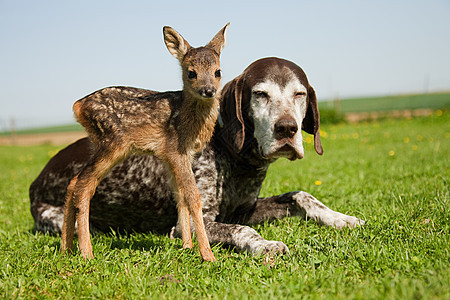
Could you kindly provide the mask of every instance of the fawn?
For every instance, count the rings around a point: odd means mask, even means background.
[[[88,162],[70,182],[67,189],[62,236],[61,252],[70,251],[72,247],[76,220],[78,228],[79,247],[84,258],[93,258],[89,227],[89,215],[90,201],[99,183],[112,167],[131,154],[153,154],[164,162],[171,176],[171,184],[177,204],[178,216],[182,234],[183,248],[193,248],[190,224],[190,214],[192,216],[202,258],[206,261],[215,261],[206,233],[203,220],[201,198],[191,166],[194,154],[202,150],[212,136],[219,106],[221,70],[219,56],[224,47],[228,22],[205,47],[194,48],[175,30],[167,26],[163,28],[164,41],[170,53],[179,60],[182,69],[183,91],[159,92],[127,87],[112,87],[99,90],[75,102],[73,108],[76,119],[84,127],[95,146]]]

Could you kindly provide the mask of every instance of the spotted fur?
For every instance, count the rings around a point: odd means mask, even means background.
[[[283,242],[266,240],[248,225],[291,216],[300,216],[304,219],[311,219],[320,224],[337,228],[354,227],[364,224],[361,219],[331,210],[311,195],[301,190],[267,198],[258,198],[269,165],[279,157],[295,159],[301,151],[300,130],[292,137],[271,142],[275,147],[261,147],[263,140],[254,134],[263,129],[271,131],[266,140],[277,139],[272,129],[279,118],[274,116],[284,116],[287,110],[292,113],[292,118],[307,132],[315,135],[316,152],[322,153],[319,132],[319,117],[314,92],[301,68],[291,62],[275,58],[266,58],[253,63],[239,76],[225,86],[222,93],[221,110],[222,125],[217,124],[213,138],[203,151],[194,158],[193,171],[201,194],[206,231],[210,242],[228,245],[239,251],[248,251],[252,253],[287,252],[288,248]],[[179,236],[176,204],[171,193],[167,174],[161,162],[152,155],[130,157],[114,167],[99,185],[91,202],[90,225],[100,231],[116,230],[144,232],[154,232]],[[52,158],[30,188],[31,211],[35,221],[35,229],[39,231],[60,233],[65,190],[70,179],[89,157],[90,140],[82,139],[65,148]],[[279,89],[280,95],[284,95],[285,87],[291,85],[300,89],[297,101],[287,96],[278,98],[278,105],[267,104],[268,114],[260,114],[261,120],[255,121],[260,105],[256,104],[255,87],[264,82],[273,90]]]

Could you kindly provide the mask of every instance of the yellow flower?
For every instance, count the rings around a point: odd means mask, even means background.
[[[436,116],[442,116],[443,112],[442,110],[438,109],[436,112]]]
[[[395,155],[395,151],[394,150],[390,150],[389,152],[389,156],[394,156]]]
[[[328,137],[328,133],[325,131],[321,129],[319,129],[320,136],[324,138],[327,138]]]
[[[418,146],[417,145],[413,145],[412,148],[413,150],[417,150],[418,148]]]
[[[317,180],[315,181],[315,185],[320,185],[323,183],[321,181]]]
[[[404,140],[405,143],[409,143],[410,142],[410,138],[409,137],[405,137]]]

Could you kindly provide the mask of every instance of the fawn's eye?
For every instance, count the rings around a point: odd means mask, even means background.
[[[197,78],[197,73],[194,71],[188,71],[188,75],[187,73],[189,79],[193,79]]]
[[[267,92],[261,91],[254,91],[253,93],[259,98],[267,98],[268,96]]]
[[[220,78],[222,74],[220,73],[222,73],[221,70],[217,70],[215,73],[215,77],[218,78]]]

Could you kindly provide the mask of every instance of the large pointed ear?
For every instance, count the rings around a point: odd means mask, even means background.
[[[225,85],[222,91],[222,98],[220,112],[223,122],[223,126],[220,130],[220,135],[223,141],[224,142],[232,147],[237,154],[241,151],[244,144],[245,136],[245,128],[242,113],[242,103],[243,81],[242,74]]]
[[[315,92],[313,88],[309,85],[307,93],[308,93],[308,105],[305,117],[302,123],[302,129],[306,132],[314,135],[314,143],[316,152],[320,155],[324,154],[323,153],[323,149],[321,144],[319,128],[320,124],[320,117],[319,113],[317,100]]]
[[[216,53],[220,55],[221,52],[225,46],[226,42],[226,36],[227,30],[230,24],[231,23],[227,23],[213,38],[206,46],[207,47],[213,49]]]
[[[191,47],[187,41],[176,31],[172,28],[168,26],[164,26],[163,31],[164,41],[170,53],[181,62],[188,51]]]

